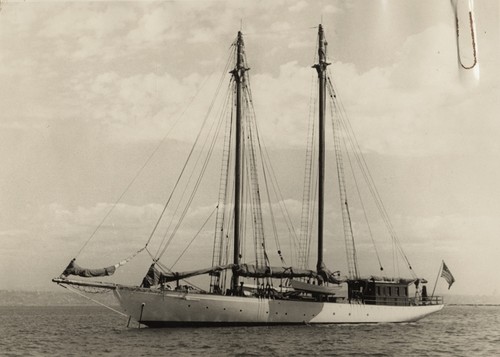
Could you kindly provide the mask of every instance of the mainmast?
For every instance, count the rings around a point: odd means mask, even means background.
[[[236,128],[235,151],[235,162],[234,205],[234,241],[233,262],[236,266],[240,264],[240,236],[241,194],[241,132],[242,110],[242,93],[245,71],[247,70],[244,65],[244,45],[241,31],[238,31],[236,46],[236,65],[232,72],[236,85]],[[237,288],[239,283],[239,276],[233,273],[232,282],[232,289],[234,292]]]
[[[318,195],[318,252],[317,269],[319,273],[323,268],[323,243],[324,209],[324,192],[325,170],[325,116],[326,94],[326,67],[330,64],[326,62],[326,46],[327,44],[325,39],[322,25],[320,23],[318,33],[318,57],[319,63],[313,66],[317,70],[319,82],[319,156]]]

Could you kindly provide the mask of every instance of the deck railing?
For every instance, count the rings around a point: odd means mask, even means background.
[[[351,299],[350,303],[354,303],[357,301],[361,303],[377,305],[387,305],[406,306],[429,305],[436,305],[443,304],[443,299],[441,296],[423,297],[407,297],[385,296],[366,296],[362,299]]]

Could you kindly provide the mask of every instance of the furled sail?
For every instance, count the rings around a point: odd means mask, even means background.
[[[70,275],[85,277],[90,277],[109,276],[114,274],[114,273],[119,267],[124,265],[134,258],[137,255],[143,251],[147,247],[143,247],[127,258],[118,263],[114,265],[103,268],[91,269],[87,268],[83,268],[76,264],[75,259],[77,258],[73,258],[61,275],[60,277],[65,278]]]
[[[87,268],[83,268],[77,265],[74,257],[61,275],[61,277],[66,277],[70,275],[74,275],[84,277],[91,277],[108,276],[113,275],[116,270],[121,265],[121,263],[111,266],[103,268],[91,269]]]
[[[229,269],[233,267],[233,264],[223,265],[215,266],[207,268],[190,271],[182,272],[162,272],[159,280],[163,283],[174,281],[191,277],[199,275],[207,274]]]
[[[247,264],[241,264],[233,267],[233,272],[239,276],[246,277],[262,278],[266,277],[277,278],[283,278],[304,277],[315,278],[317,274],[315,271],[304,269],[300,269],[289,267],[271,267],[259,266]]]
[[[202,269],[182,272],[161,272],[157,270],[154,262],[150,267],[147,274],[143,280],[142,287],[148,287],[156,285],[160,283],[165,283],[200,275],[219,272],[225,270],[232,269],[234,275],[243,277],[260,278],[277,278],[281,279],[302,278],[322,279],[324,281],[337,284],[343,281],[334,273],[332,273],[326,268],[319,273],[315,271],[306,269],[301,269],[290,267],[281,267],[259,266],[248,264],[233,264],[219,265]]]

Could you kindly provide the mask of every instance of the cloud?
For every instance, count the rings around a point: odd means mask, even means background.
[[[172,31],[176,23],[176,18],[172,12],[166,7],[160,6],[159,7],[153,6],[145,10],[145,12],[137,22],[137,26],[128,33],[127,40],[139,47],[148,46],[148,45],[161,43],[165,40],[178,38],[180,34],[178,31]]]
[[[296,3],[288,8],[290,12],[299,12],[304,9],[308,6],[308,3],[306,1],[302,0],[297,2]]]
[[[498,106],[491,101],[491,96],[497,95],[487,87],[471,90],[467,87],[461,85],[456,68],[453,43],[445,42],[451,30],[449,26],[438,25],[408,38],[398,55],[397,61],[392,66],[375,68],[360,74],[354,65],[337,62],[332,65],[333,76],[337,84],[339,95],[358,134],[359,141],[365,150],[392,155],[444,155],[474,152],[485,145],[482,136],[483,124],[497,126],[492,120]],[[481,113],[483,118],[482,126],[472,126],[473,113]],[[468,136],[464,145],[464,133],[457,132],[457,128],[467,128]],[[497,144],[490,142],[490,146]]]
[[[124,29],[131,23],[136,21],[136,16],[134,13],[133,6],[128,5],[122,6],[117,6],[113,3],[103,4],[83,2],[79,4],[61,5],[64,10],[58,11],[53,11],[54,15],[47,17],[38,33],[39,37],[60,38],[71,38],[76,34],[98,38],[104,38]],[[113,21],[108,20],[113,17]],[[54,9],[53,5],[49,7]]]
[[[322,12],[328,14],[334,14],[342,11],[337,7],[333,5],[330,4],[324,7]]]

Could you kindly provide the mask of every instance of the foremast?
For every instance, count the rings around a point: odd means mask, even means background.
[[[241,201],[241,187],[242,165],[241,141],[242,113],[242,100],[244,76],[247,69],[244,65],[244,44],[241,31],[238,31],[236,43],[236,67],[231,71],[236,85],[236,113],[235,148],[234,203],[234,224],[233,263],[239,267],[241,258],[240,251],[240,241]],[[239,284],[239,278],[237,274],[233,272],[231,288],[235,292]]]
[[[317,71],[319,88],[319,108],[318,112],[319,126],[319,133],[318,178],[318,235],[317,272],[324,270],[323,253],[324,209],[324,193],[325,171],[325,119],[326,97],[326,68],[330,64],[326,62],[326,49],[327,43],[325,39],[322,25],[320,23],[318,31],[318,63],[313,66]]]

